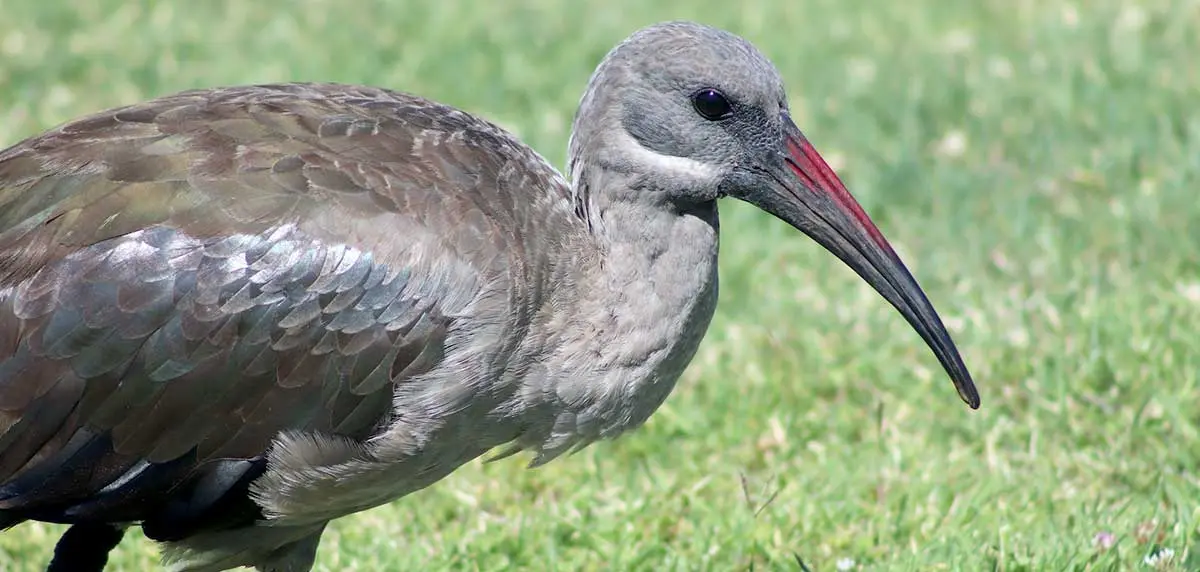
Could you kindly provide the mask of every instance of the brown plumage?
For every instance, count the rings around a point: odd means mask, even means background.
[[[663,401],[697,349],[716,305],[717,199],[729,195],[758,205],[805,232],[854,268],[902,313],[930,345],[969,406],[979,406],[974,384],[933,308],[887,242],[791,121],[779,76],[763,55],[737,36],[691,23],[666,23],[641,30],[612,51],[594,75],[576,118],[570,149],[570,185],[534,151],[496,126],[456,109],[390,90],[331,84],[266,85],[190,91],[85,117],[0,151],[0,527],[30,519],[71,524],[50,568],[99,570],[124,527],[135,524],[163,544],[169,565],[178,570],[309,570],[326,522],[418,491],[494,447],[534,452],[534,465],[640,425]]]
[[[258,517],[251,505],[205,515],[213,498],[245,485],[265,468],[264,454],[283,430],[366,440],[388,422],[395,387],[430,370],[443,353],[449,312],[460,311],[472,284],[497,284],[520,276],[523,230],[569,215],[548,201],[540,213],[512,193],[536,188],[567,198],[555,171],[535,168],[541,160],[500,130],[470,115],[411,96],[377,89],[324,84],[295,84],[192,91],[84,118],[0,152],[0,432],[0,513],[16,520],[141,522],[150,538],[174,541],[219,519]],[[441,276],[422,272],[421,249],[436,249]],[[195,509],[179,498],[181,488],[193,489]],[[121,486],[109,486],[124,473],[132,476]],[[500,232],[494,220],[506,221],[510,232]]]

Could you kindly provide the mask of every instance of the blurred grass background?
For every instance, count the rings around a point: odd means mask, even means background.
[[[776,62],[789,86],[794,116],[905,258],[945,318],[981,386],[984,408],[972,413],[960,404],[931,354],[897,314],[836,260],[784,225],[741,204],[723,205],[722,303],[703,348],[674,394],[643,430],[528,472],[520,459],[471,464],[431,489],[333,524],[319,553],[317,570],[795,570],[801,560],[813,570],[1196,570],[1200,407],[1200,225],[1200,63],[1200,3],[1195,0],[929,0],[595,1],[240,1],[0,0],[0,146],[78,115],[186,88],[291,80],[366,83],[414,92],[468,109],[507,126],[560,166],[578,97],[595,64],[611,46],[640,26],[682,17],[723,27],[749,38]],[[61,527],[28,523],[0,535],[0,570],[42,570]],[[112,570],[152,570],[157,562],[153,545],[131,533],[113,557]]]

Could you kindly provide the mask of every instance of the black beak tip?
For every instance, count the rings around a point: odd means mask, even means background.
[[[957,381],[956,385],[961,399],[967,404],[970,409],[974,410],[978,410],[981,404],[981,399],[977,389],[971,378],[968,376]]]

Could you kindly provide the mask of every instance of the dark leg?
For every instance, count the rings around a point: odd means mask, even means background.
[[[84,523],[72,525],[63,535],[55,547],[54,556],[45,572],[102,572],[108,560],[108,554],[120,541],[124,532],[123,528],[105,524]]]

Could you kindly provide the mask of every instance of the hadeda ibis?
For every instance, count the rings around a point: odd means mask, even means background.
[[[855,270],[901,313],[929,345],[970,408],[980,404],[976,388],[940,318],[897,254],[791,119],[781,76],[765,56],[736,34],[693,23],[667,22],[639,30],[608,53],[592,76],[574,119],[566,178],[509,132],[464,111],[393,90],[336,84],[294,83],[186,91],[77,119],[0,151],[0,527],[31,520],[70,524],[49,567],[53,570],[100,570],[126,527],[139,524],[173,570],[220,570],[247,565],[270,571],[309,571],[327,522],[425,488],[488,450],[531,452],[534,465],[637,427],[662,403],[695,353],[717,304],[718,198],[731,197],[752,203],[808,235]]]

